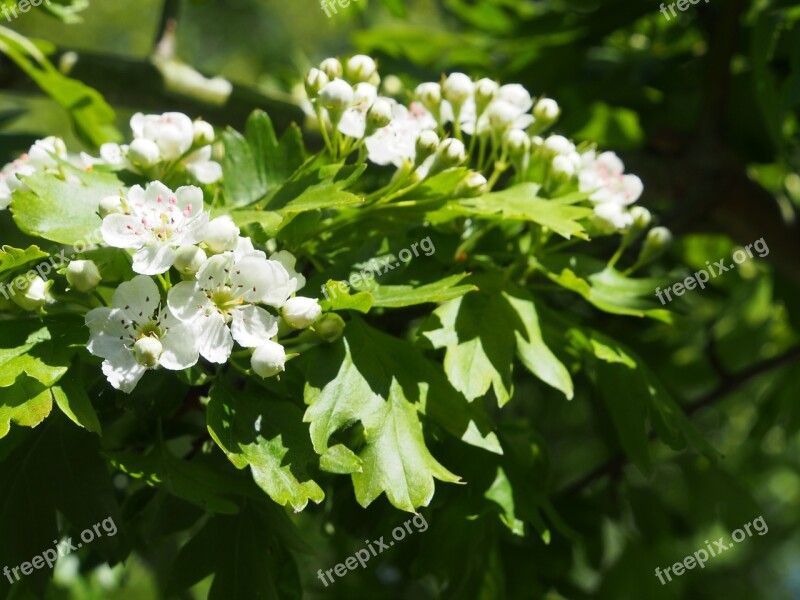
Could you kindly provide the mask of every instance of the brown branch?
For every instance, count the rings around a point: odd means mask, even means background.
[[[684,410],[689,417],[702,409],[712,405],[716,402],[735,391],[753,379],[770,371],[800,358],[800,345],[792,348],[783,354],[764,361],[747,368],[732,376],[716,389],[686,406]],[[574,495],[598,480],[606,476],[615,477],[619,475],[624,467],[628,462],[628,458],[620,454],[589,472],[583,477],[559,492],[559,495]],[[655,438],[655,432],[651,431],[649,435],[650,439]]]

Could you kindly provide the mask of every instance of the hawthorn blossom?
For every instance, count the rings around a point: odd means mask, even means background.
[[[104,359],[101,369],[113,387],[127,393],[131,393],[147,370],[161,367],[171,370],[182,370],[195,365],[199,357],[193,333],[190,326],[179,321],[168,307],[162,307],[158,288],[150,277],[139,275],[130,281],[121,284],[113,295],[112,306],[93,309],[86,315],[85,322],[90,331],[90,338],[87,345],[89,352]]]
[[[237,255],[230,251],[209,258],[198,272],[194,281],[185,281],[176,285],[168,292],[168,306],[180,320],[193,324],[200,354],[213,363],[224,363],[232,353],[234,340],[244,347],[258,347],[278,333],[278,323],[276,317],[255,304],[265,304],[278,308],[287,302],[296,284],[282,264],[253,254]]]
[[[30,148],[29,151],[5,166],[0,171],[0,210],[6,209],[12,200],[13,192],[18,190],[29,191],[22,178],[30,176],[38,172],[57,172],[60,166],[59,160],[68,160],[67,149],[62,139],[52,136],[36,141]]]
[[[137,185],[132,187],[124,200],[125,214],[108,214],[103,219],[101,231],[105,243],[111,247],[136,249],[133,259],[133,270],[138,273],[152,275],[164,273],[175,263],[177,247],[199,243],[203,238],[208,221],[208,215],[203,208],[203,194],[199,188],[192,186],[179,187],[174,193],[162,183],[156,181],[143,188]]]
[[[166,160],[177,160],[189,151],[193,144],[195,135],[193,123],[187,115],[176,112],[169,112],[161,115],[145,115],[141,113],[137,113],[131,118],[130,125],[134,135],[134,139],[147,139],[156,144],[162,157]]]
[[[643,192],[643,184],[637,175],[624,175],[624,164],[614,152],[605,152],[596,157],[594,151],[590,151],[581,156],[583,164],[579,177],[579,187],[581,192],[592,192],[589,198],[594,204],[602,204],[606,202],[615,202],[623,206],[627,206],[637,201]]]
[[[429,111],[418,102],[412,102],[408,108],[393,102],[393,112],[391,122],[366,139],[369,160],[374,163],[380,165],[392,164],[398,167],[408,160],[413,161],[416,155],[416,142],[423,131],[436,129],[437,123]]]

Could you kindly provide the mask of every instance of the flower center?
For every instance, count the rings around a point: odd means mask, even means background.
[[[228,286],[219,287],[207,294],[208,299],[215,305],[219,313],[223,315],[228,320],[230,320],[232,311],[244,303],[244,298],[234,292],[232,288]]]

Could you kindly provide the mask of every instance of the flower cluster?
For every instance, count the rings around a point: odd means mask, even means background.
[[[244,236],[228,215],[211,220],[204,208],[202,190],[193,186],[185,186],[173,191],[157,180],[145,187],[133,186],[122,196],[103,199],[99,210],[104,216],[101,231],[107,246],[133,251],[133,270],[140,275],[118,287],[113,297],[112,306],[93,309],[85,319],[91,333],[89,351],[105,359],[102,369],[115,388],[130,392],[146,370],[161,367],[172,370],[181,370],[193,366],[201,356],[209,362],[223,364],[231,358],[235,342],[245,349],[254,349],[251,361],[253,371],[265,378],[282,372],[287,357],[282,345],[273,340],[282,328],[309,328],[322,314],[317,300],[295,296],[305,283],[304,277],[295,270],[295,257],[283,250],[268,257]],[[175,285],[170,285],[172,268],[184,279]],[[154,279],[156,275],[166,293],[165,302]]]
[[[647,211],[630,211],[629,206],[638,200],[644,190],[641,180],[634,175],[625,174],[622,162],[613,152],[599,152],[588,146],[580,148],[561,134],[542,137],[558,120],[562,110],[555,100],[545,97],[534,98],[526,88],[518,84],[501,85],[488,78],[476,80],[458,72],[443,76],[439,82],[422,82],[414,89],[412,101],[406,106],[379,91],[380,78],[376,63],[368,56],[356,55],[343,62],[330,57],[307,73],[305,87],[329,150],[334,156],[343,157],[362,149],[365,158],[379,165],[391,165],[421,180],[450,167],[465,165],[475,169],[457,190],[462,195],[478,195],[493,187],[502,176],[513,177],[512,183],[531,181],[541,185],[543,193],[551,197],[576,191],[583,192],[593,208],[592,231],[597,235],[628,231],[634,223],[636,215]]]
[[[28,152],[22,155],[17,159],[6,165],[0,171],[0,210],[6,209],[10,203],[14,192],[18,190],[26,191],[27,187],[24,182],[24,178],[37,172],[55,172],[59,170],[60,162],[68,159],[66,146],[63,141],[57,137],[51,136],[44,139],[36,141],[31,147]]]
[[[212,145],[215,139],[215,132],[210,124],[202,120],[192,121],[185,113],[170,112],[160,115],[145,115],[137,112],[131,119],[130,124],[134,140],[128,145],[109,143],[101,145],[99,159],[83,154],[84,165],[104,164],[116,169],[123,169],[154,178],[164,178],[168,172],[184,170],[201,184],[211,184],[222,178],[222,170],[220,164],[212,160]]]

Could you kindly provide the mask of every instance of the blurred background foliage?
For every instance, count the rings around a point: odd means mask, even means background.
[[[497,515],[523,514],[532,497],[547,496],[554,528],[518,538],[498,519],[473,518],[488,511],[485,495],[494,482],[471,479],[484,456],[445,442],[441,461],[463,475],[469,486],[438,486],[429,528],[325,590],[314,575],[400,523],[400,515],[381,502],[364,511],[356,506],[348,481],[336,487],[326,508],[294,516],[312,552],[298,555],[298,574],[312,598],[479,598],[617,599],[662,598],[790,599],[800,597],[800,340],[800,244],[796,216],[800,201],[798,106],[800,102],[800,5],[776,0],[713,0],[694,5],[667,21],[655,0],[356,0],[329,18],[314,0],[140,0],[136,3],[63,1],[60,12],[35,9],[4,25],[33,40],[69,75],[98,90],[116,111],[116,126],[123,131],[132,112],[178,110],[240,128],[252,108],[265,108],[280,128],[303,119],[298,91],[299,74],[326,56],[359,51],[378,56],[388,92],[405,99],[416,83],[455,70],[525,85],[533,93],[555,97],[564,109],[558,132],[617,151],[645,182],[644,204],[678,235],[676,245],[653,271],[673,274],[676,280],[763,237],[771,252],[669,305],[680,316],[673,325],[586,313],[594,327],[626,343],[647,363],[724,458],[717,463],[652,442],[653,473],[647,477],[624,460],[612,415],[586,381],[577,380],[576,398],[569,403],[519,373],[517,400],[502,412],[504,440],[529,462],[511,500],[494,504]],[[131,558],[113,568],[71,559],[60,562],[48,599],[156,598],[183,538],[168,524],[187,510],[174,499],[126,523]],[[95,144],[98,137],[76,128],[67,112],[4,57],[0,65],[0,156],[9,160],[35,137],[61,134],[72,148]],[[762,514],[770,529],[662,587],[654,576],[655,566],[663,568]],[[151,59],[152,55],[234,83],[228,102],[212,104],[197,95],[171,93]],[[205,598],[208,580],[193,587],[192,597]],[[551,306],[553,320],[573,297]]]

